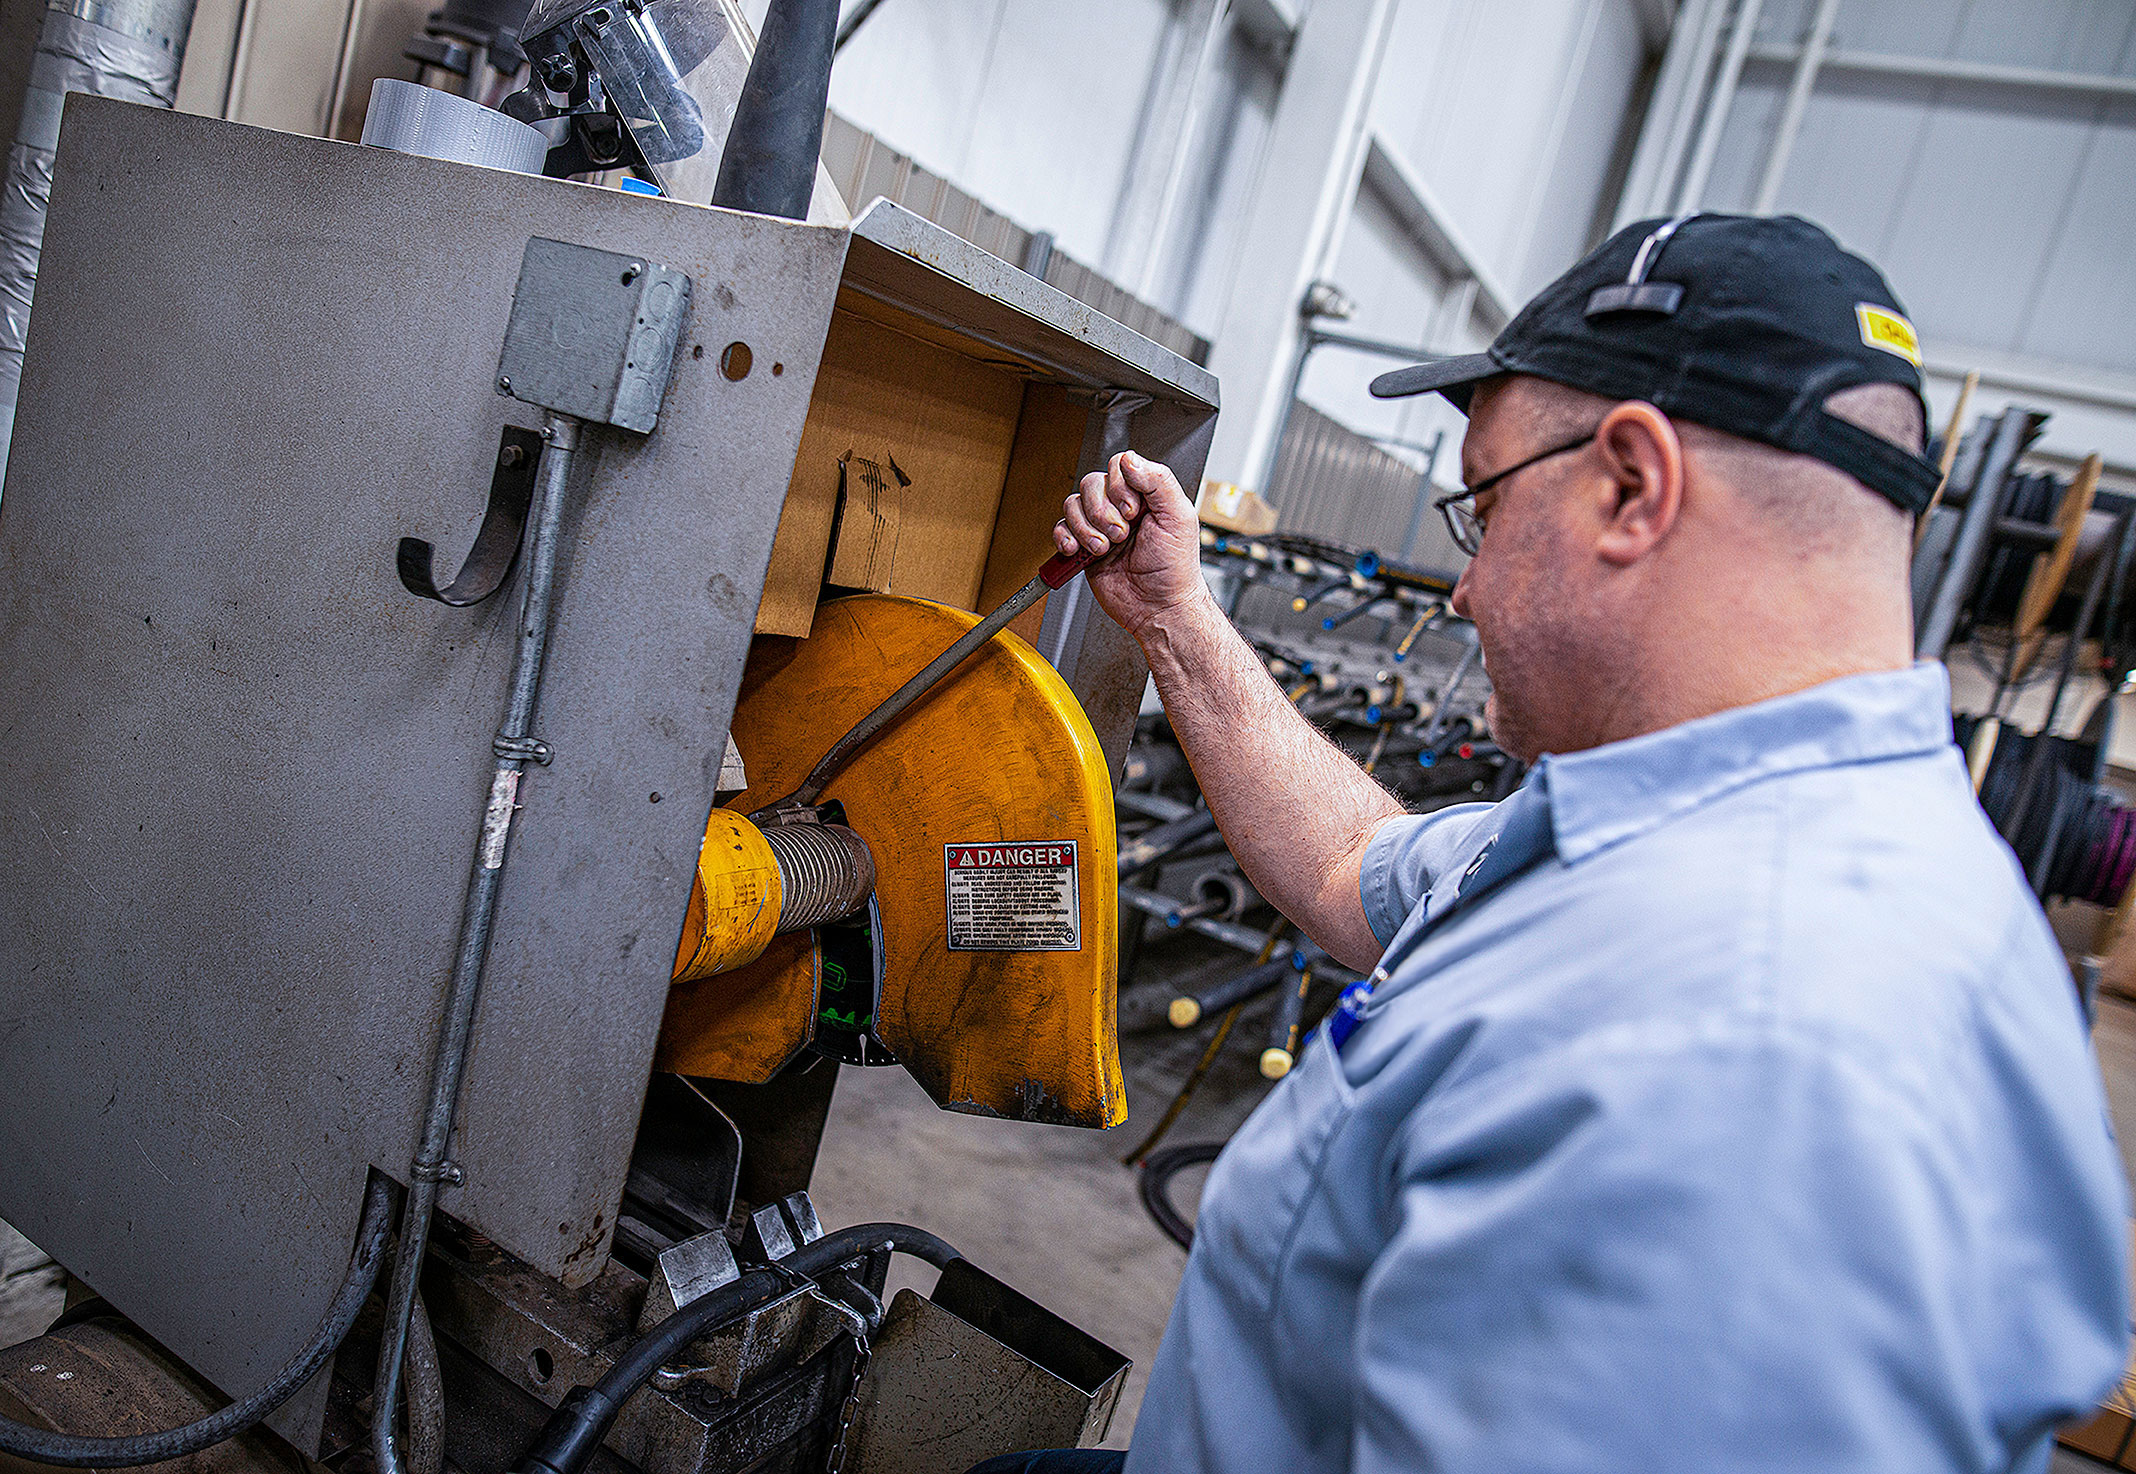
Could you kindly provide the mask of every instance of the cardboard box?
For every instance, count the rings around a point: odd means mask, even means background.
[[[2063,1429],[2056,1440],[2065,1446],[2103,1461],[2120,1469],[2136,1471],[2136,1437],[2131,1436],[2136,1429],[2136,1347],[2132,1347],[2132,1358],[2121,1382],[2109,1395],[2089,1421]]]
[[[1021,585],[1053,551],[1050,530],[1075,482],[1090,405],[1003,353],[981,360],[939,328],[849,291],[835,310],[772,552],[756,627],[759,634],[806,636],[825,591],[863,589],[924,598],[979,612]]]
[[[1222,530],[1256,536],[1274,532],[1277,522],[1277,511],[1253,492],[1231,483],[1210,481],[1205,483],[1197,504],[1197,513],[1202,523]]]

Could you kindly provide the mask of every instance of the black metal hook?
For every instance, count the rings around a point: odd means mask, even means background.
[[[406,536],[398,544],[397,569],[401,582],[412,593],[456,607],[472,605],[494,595],[509,575],[518,555],[544,442],[539,432],[509,425],[504,427],[484,517],[465,562],[449,584],[440,589],[435,580],[433,566],[434,548],[428,541]]]

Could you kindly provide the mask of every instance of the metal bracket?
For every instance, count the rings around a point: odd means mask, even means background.
[[[410,1176],[414,1181],[436,1183],[448,1186],[459,1186],[465,1182],[465,1171],[456,1163],[449,1160],[437,1163],[428,1163],[418,1160],[411,1165]]]
[[[531,761],[544,767],[553,761],[553,749],[544,740],[532,737],[515,738],[499,733],[492,741],[492,755],[499,760]]]
[[[544,441],[542,433],[509,424],[503,428],[488,501],[475,541],[459,572],[442,589],[435,581],[433,544],[417,538],[403,537],[397,546],[397,569],[401,582],[411,593],[455,607],[469,606],[489,598],[502,586],[516,563]]]

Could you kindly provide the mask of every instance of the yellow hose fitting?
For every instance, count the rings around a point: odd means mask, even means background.
[[[705,832],[673,974],[676,983],[705,978],[745,965],[761,955],[778,930],[785,894],[777,858],[761,830],[740,813],[714,808]]]

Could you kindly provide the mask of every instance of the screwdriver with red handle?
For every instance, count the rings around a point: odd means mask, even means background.
[[[848,758],[941,679],[989,641],[1011,621],[1049,592],[1060,589],[1104,554],[1081,550],[1072,555],[1055,553],[1030,580],[857,723],[814,766],[800,787],[788,798],[767,806],[758,813],[815,806],[829,780]],[[1130,533],[1142,513],[1139,506],[1136,515],[1128,519]]]

